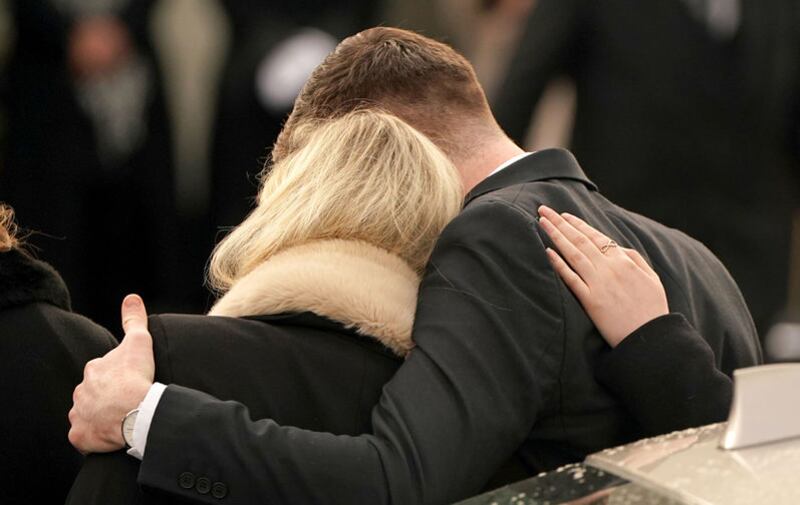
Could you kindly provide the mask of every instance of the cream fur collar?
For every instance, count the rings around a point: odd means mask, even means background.
[[[213,307],[208,315],[238,317],[253,315],[267,315],[287,312],[310,311],[341,323],[363,335],[373,337],[400,356],[405,356],[414,346],[411,333],[420,279],[407,263],[394,254],[363,242],[340,240],[321,240],[287,249],[271,257],[235,283],[232,287]]]

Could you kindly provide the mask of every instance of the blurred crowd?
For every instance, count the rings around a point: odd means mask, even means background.
[[[253,0],[0,0],[0,200],[13,205],[39,257],[56,265],[70,287],[74,308],[108,327],[116,326],[118,302],[127,291],[141,293],[154,311],[203,311],[210,300],[202,285],[204,263],[217,238],[247,215],[272,144],[306,77],[343,36],[380,23],[413,29],[450,43],[472,60],[506,132],[529,148],[569,146],[602,192],[616,203],[681,230],[705,243],[725,264],[739,284],[762,336],[775,322],[800,319],[800,222],[797,218],[800,174],[800,4],[794,0],[656,0],[644,2],[617,0]]]

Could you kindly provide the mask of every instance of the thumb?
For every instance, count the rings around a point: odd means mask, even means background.
[[[148,330],[147,323],[147,312],[143,300],[138,295],[132,294],[125,297],[122,304],[121,312],[122,325],[126,335],[121,343],[127,346],[146,347],[151,350],[152,344],[152,338]]]

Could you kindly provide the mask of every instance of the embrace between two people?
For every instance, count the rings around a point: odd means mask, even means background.
[[[130,295],[123,303],[124,340],[117,348],[86,366],[83,382],[75,389],[69,441],[83,453],[105,453],[129,447],[118,467],[86,464],[73,489],[72,503],[85,503],[80,493],[121,492],[109,483],[120,477],[135,485],[132,494],[153,492],[209,503],[224,496],[227,502],[445,503],[582,458],[588,453],[645,436],[723,419],[729,406],[732,370],[761,362],[758,338],[740,292],[722,265],[701,243],[606,201],[569,152],[555,149],[526,154],[499,129],[470,64],[450,47],[417,34],[393,28],[373,28],[344,40],[310,76],[278,140],[254,210],[215,250],[210,265],[211,282],[223,295],[208,316],[153,316],[148,321],[142,299]]]

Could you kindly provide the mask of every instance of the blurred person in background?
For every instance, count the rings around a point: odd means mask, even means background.
[[[344,35],[364,28],[373,23],[381,1],[365,0],[299,0],[288,2],[277,0],[224,0],[220,2],[228,14],[232,29],[232,41],[220,83],[211,157],[212,174],[211,219],[214,232],[239,223],[255,204],[252,197],[258,186],[258,176],[296,96],[312,71],[334,48]]]
[[[72,288],[75,308],[107,326],[115,324],[116,304],[127,288],[150,293],[159,307],[170,298],[175,259],[173,189],[170,135],[164,109],[158,68],[148,38],[148,19],[156,0],[13,0],[10,4],[16,39],[7,69],[6,109],[9,128],[0,175],[0,195],[13,203],[35,233],[30,240],[62,274]]]
[[[18,239],[11,209],[0,203],[0,375],[0,394],[3,398],[4,407],[0,410],[0,484],[3,504],[10,505],[37,503],[63,503],[69,489],[82,464],[83,458],[67,441],[69,426],[67,417],[72,401],[72,392],[81,379],[85,362],[104,354],[116,346],[116,341],[109,332],[85,318],[71,312],[69,293],[61,278],[51,266],[32,257]]]
[[[524,139],[532,111],[550,79],[565,73],[574,80],[577,90],[577,108],[571,146],[606,196],[626,207],[686,232],[710,247],[727,266],[741,288],[762,336],[786,301],[792,211],[797,207],[800,163],[800,29],[800,4],[792,0],[662,0],[650,2],[563,0],[538,0],[493,104],[500,125],[517,141]]]
[[[478,2],[474,29],[476,35],[472,39],[466,54],[475,67],[476,72],[489,98],[495,95],[498,82],[503,76],[508,63],[511,58],[528,15],[535,4],[535,0],[481,0]]]

